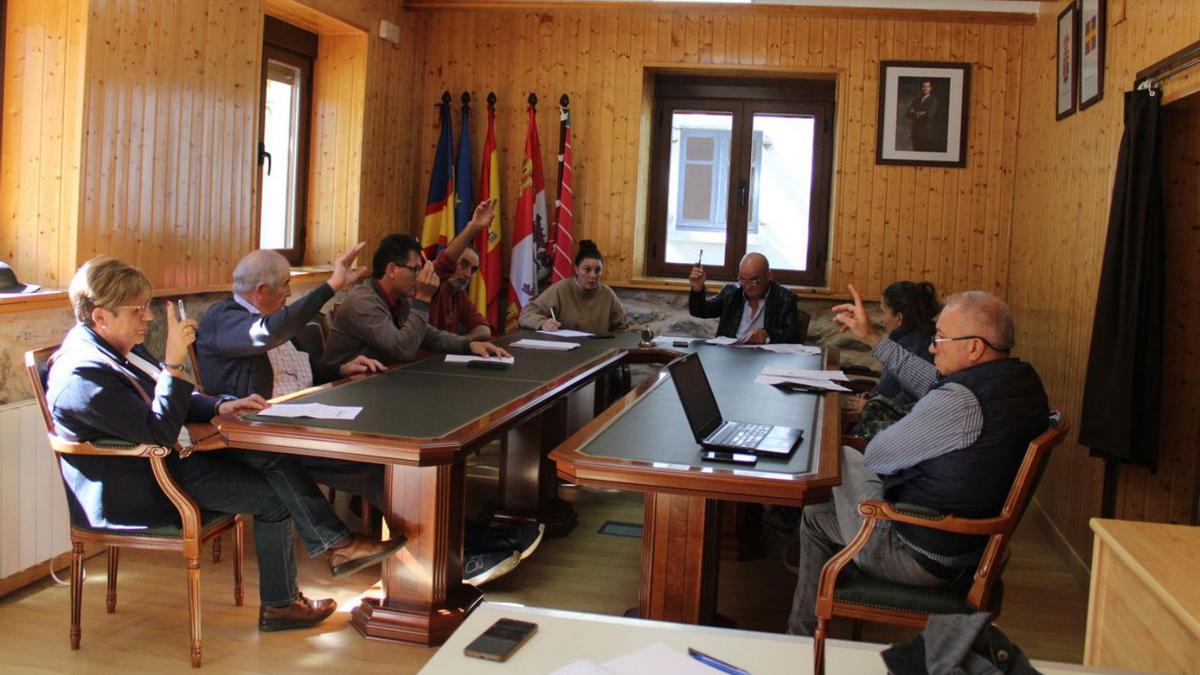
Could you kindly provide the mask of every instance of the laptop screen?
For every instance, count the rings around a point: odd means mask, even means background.
[[[720,425],[722,418],[716,399],[697,353],[691,353],[672,362],[667,366],[697,443],[701,441]]]

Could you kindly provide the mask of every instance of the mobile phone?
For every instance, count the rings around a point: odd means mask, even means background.
[[[686,340],[676,340],[672,342],[672,346],[677,347],[683,347],[685,348],[690,346],[690,342]]]
[[[538,626],[534,623],[505,618],[501,618],[494,623],[483,633],[464,648],[464,655],[493,661],[504,662],[537,631]]]
[[[503,361],[495,360],[473,360],[467,362],[467,367],[502,370],[511,368],[511,364]]]
[[[184,303],[182,299],[177,299],[178,319],[181,320],[185,320],[188,318],[186,308]]]
[[[755,454],[712,450],[706,450],[702,452],[702,459],[709,461],[724,462],[728,463],[752,465],[756,463],[758,458]]]

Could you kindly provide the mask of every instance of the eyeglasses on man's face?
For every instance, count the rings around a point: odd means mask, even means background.
[[[1008,352],[1009,348],[1000,348],[993,344],[987,339],[981,336],[975,335],[971,335],[952,337],[945,336],[939,332],[934,335],[934,338],[930,341],[936,345],[940,345],[943,343],[968,340],[976,339],[981,341],[988,347],[999,352]]]
[[[738,279],[738,283],[744,286],[756,286],[761,285],[764,281],[764,276],[756,276],[747,278],[739,276]]]

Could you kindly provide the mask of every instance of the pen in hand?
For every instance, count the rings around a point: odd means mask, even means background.
[[[703,253],[703,249],[700,249],[699,252],[698,259],[696,263],[696,267],[700,267],[702,262]]]

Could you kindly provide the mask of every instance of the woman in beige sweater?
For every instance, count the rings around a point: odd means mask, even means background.
[[[597,333],[628,329],[625,312],[615,292],[609,287],[600,282],[603,269],[603,257],[592,240],[582,240],[575,261],[575,275],[554,284],[523,308],[519,317],[519,326],[526,329],[539,330],[569,329]]]

